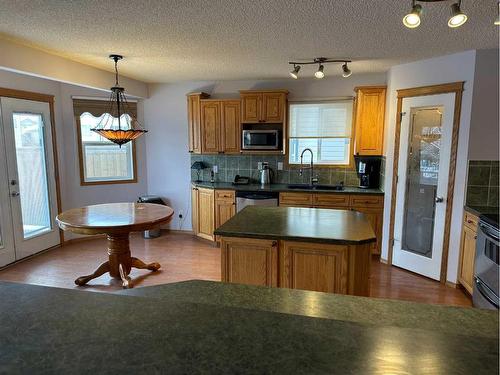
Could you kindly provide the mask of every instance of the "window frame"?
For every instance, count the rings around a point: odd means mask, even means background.
[[[80,115],[75,114],[75,119],[77,131],[78,156],[79,162],[80,182],[80,186],[104,185],[115,184],[121,184],[138,183],[137,170],[136,149],[136,145],[135,140],[131,140],[132,154],[132,170],[133,178],[129,179],[108,180],[96,181],[85,181],[83,147],[82,140]]]
[[[284,165],[287,169],[300,169],[301,165],[300,164],[290,163],[289,159],[290,147],[290,138],[289,134],[290,126],[290,104],[312,104],[331,103],[349,100],[353,100],[352,111],[351,133],[349,145],[349,164],[326,164],[314,163],[314,169],[351,169],[355,168],[354,155],[354,145],[356,137],[355,131],[356,129],[355,123],[356,105],[356,100],[352,97],[346,97],[344,98],[321,99],[305,100],[298,100],[288,101],[287,106],[286,135],[286,149]]]

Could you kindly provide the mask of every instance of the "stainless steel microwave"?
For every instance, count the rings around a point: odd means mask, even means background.
[[[280,142],[279,130],[243,130],[242,135],[242,149],[247,150],[278,150]]]

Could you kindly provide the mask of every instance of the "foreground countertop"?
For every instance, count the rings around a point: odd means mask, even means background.
[[[233,285],[210,282],[193,281],[184,283],[124,291],[114,295],[10,283],[0,283],[0,357],[0,373],[88,373],[111,374],[146,373],[212,373],[355,374],[404,373],[449,374],[495,374],[498,370],[498,312],[466,308],[456,308],[282,289]],[[317,319],[318,311],[323,317]]]
[[[205,188],[226,190],[245,191],[254,191],[277,192],[295,192],[320,193],[343,194],[363,194],[384,195],[383,191],[379,189],[364,189],[356,187],[346,186],[345,185],[344,190],[336,191],[338,190],[310,189],[290,188],[288,184],[272,184],[263,186],[259,184],[237,185],[227,182],[217,182],[213,183],[209,182],[192,182],[193,186]]]
[[[339,244],[360,244],[374,242],[376,238],[371,225],[362,213],[355,211],[312,208],[276,207],[248,206],[242,210],[214,231],[215,235],[230,237],[237,237],[311,242]]]

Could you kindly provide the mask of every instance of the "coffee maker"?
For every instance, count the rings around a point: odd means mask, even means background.
[[[379,156],[363,156],[355,155],[354,157],[355,159],[356,171],[360,181],[359,186],[361,188],[367,189],[370,188],[379,188],[380,179],[381,157]]]

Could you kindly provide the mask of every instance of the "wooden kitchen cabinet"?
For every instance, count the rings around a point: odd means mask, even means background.
[[[188,94],[188,118],[189,152],[199,154],[215,154],[219,153],[240,154],[241,142],[240,101],[231,99],[227,100],[219,100],[209,99],[209,95],[204,93]]]
[[[288,91],[284,90],[270,90],[268,91],[240,91],[241,101],[241,122],[249,124],[262,123],[285,123],[286,105],[286,100]]]
[[[221,109],[219,101],[201,101],[201,125],[202,153],[219,153],[221,150],[221,146],[220,142],[221,138],[221,134],[220,130],[221,126]]]
[[[382,229],[383,213],[383,209],[378,208],[366,207],[355,207],[351,209],[365,214],[366,218],[370,223],[374,231],[377,238],[377,241],[371,244],[370,243],[371,254],[380,254],[381,250]]]
[[[223,224],[228,220],[235,215],[236,211],[235,192],[230,190],[215,190],[215,228],[217,228]]]
[[[466,212],[464,216],[464,221],[462,230],[461,247],[460,259],[459,276],[458,278],[460,283],[467,291],[471,296],[473,292],[474,274],[474,265],[477,233],[478,217],[468,212]]]
[[[221,104],[221,122],[220,126],[221,142],[220,142],[222,146],[221,151],[226,154],[239,154],[241,149],[241,135],[240,108],[240,100],[224,100],[220,102]]]
[[[211,189],[192,187],[192,224],[194,233],[200,237],[209,240],[214,241],[214,227],[215,223],[214,216],[215,211],[214,204],[214,190]]]
[[[365,87],[356,87],[355,116],[355,155],[383,155],[383,142],[385,114],[386,90],[386,86],[369,86]]]
[[[209,97],[209,95],[205,93],[192,93],[187,96],[188,114],[188,138],[189,152],[199,154],[202,152],[201,141],[201,100]]]
[[[244,284],[274,287],[278,287],[278,242],[273,240],[267,240],[243,238],[223,237],[221,241],[221,278],[223,282],[239,283]]]

